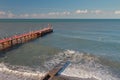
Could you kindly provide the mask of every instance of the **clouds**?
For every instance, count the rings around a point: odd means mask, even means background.
[[[7,12],[1,11],[0,12],[0,18],[1,18],[5,17],[6,13]]]
[[[5,15],[6,13],[4,11],[0,11],[0,15]]]
[[[71,14],[71,12],[67,11],[63,11],[65,12],[49,12],[48,15],[55,16],[65,16],[66,14],[66,16]]]
[[[5,12],[7,11],[0,11],[0,18],[12,18],[16,15],[14,14],[10,11]]]
[[[87,8],[86,10],[76,10],[75,13],[78,14],[87,14],[88,12]]]
[[[66,18],[66,17],[69,18],[75,17],[80,18],[81,16],[94,15],[95,15],[99,17],[102,16],[111,17],[113,14],[113,16],[120,15],[120,10],[109,11],[103,10],[101,10],[97,9],[99,10],[94,10],[82,9],[79,9],[75,10],[70,10],[72,11],[68,10],[64,10],[60,11],[59,10],[55,11],[51,11],[53,10],[47,12],[43,12],[29,13],[25,12],[27,13],[22,13],[16,14],[18,13],[14,13],[11,11],[0,11],[0,18],[63,18],[61,17]]]
[[[103,14],[106,13],[102,10],[92,10],[91,13],[94,14]]]
[[[83,10],[76,10],[75,13],[78,14],[92,14],[96,15],[107,14],[109,13],[109,11],[99,10],[100,9],[96,10],[91,10],[85,9]]]
[[[118,15],[120,15],[120,10],[116,10],[114,13]]]

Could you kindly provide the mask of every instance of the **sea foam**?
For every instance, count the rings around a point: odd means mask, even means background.
[[[69,50],[65,50],[65,51],[58,53],[49,59],[49,61],[46,61],[43,66],[45,70],[45,71],[47,70],[48,71],[55,67],[58,64],[63,61],[70,61],[70,65],[63,71],[61,75],[80,78],[86,79],[90,78],[98,80],[120,80],[120,78],[114,74],[109,69],[107,66],[100,64],[100,60],[98,56],[92,55],[88,53],[80,53],[79,51]],[[0,79],[5,80],[41,80],[47,72],[36,71],[35,71],[31,69],[25,70],[28,68],[23,68],[23,70],[21,69],[16,69],[8,67],[5,63],[1,63],[0,66]],[[20,66],[19,68],[21,68]]]
[[[0,66],[0,79],[5,80],[27,80],[27,79],[31,80],[35,79],[33,80],[41,80],[41,78],[43,78],[44,74],[45,76],[45,73],[37,72],[31,72],[33,71],[29,72],[31,71],[27,72],[26,70],[26,73],[24,69],[24,71],[14,70],[10,69],[3,63],[1,63]]]
[[[84,78],[84,79],[89,78],[93,78],[99,80],[120,80],[120,78],[113,74],[112,71],[109,70],[107,66],[102,66],[104,65],[100,64],[100,60],[99,57],[92,55],[88,53],[81,53],[78,51],[71,50],[67,50],[65,51],[60,53],[56,55],[50,60],[46,62],[44,66],[46,66],[48,68],[52,68],[57,64],[64,60],[69,61],[72,63],[63,71],[62,75],[67,76],[73,77]]]

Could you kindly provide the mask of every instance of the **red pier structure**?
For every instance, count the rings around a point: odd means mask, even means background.
[[[15,35],[11,37],[2,39],[1,41],[0,39],[0,51],[5,50],[15,45],[20,44],[27,42],[31,40],[33,40],[37,38],[41,37],[49,33],[53,32],[53,29],[51,24],[48,24],[48,27],[44,28],[40,30],[34,31],[27,33],[19,35]]]

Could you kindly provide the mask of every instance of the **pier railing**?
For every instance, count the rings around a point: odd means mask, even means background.
[[[19,35],[15,35],[11,37],[2,39],[1,41],[0,39],[0,51],[3,50],[5,50],[15,45],[24,43],[37,38],[40,37],[41,37],[49,33],[53,32],[52,24],[51,26],[49,23],[48,27],[44,28],[40,30],[34,31],[27,33]]]

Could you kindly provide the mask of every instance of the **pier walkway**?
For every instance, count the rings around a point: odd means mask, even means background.
[[[31,40],[33,40],[37,38],[41,37],[49,33],[53,32],[52,24],[51,26],[49,23],[48,27],[44,28],[40,30],[34,31],[27,33],[19,35],[15,35],[11,37],[2,39],[1,41],[0,39],[0,51],[5,50],[15,45],[25,43]]]

